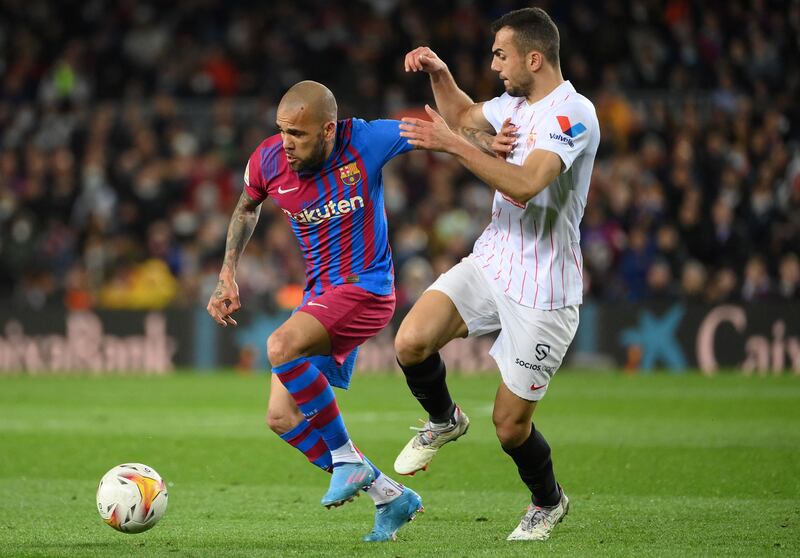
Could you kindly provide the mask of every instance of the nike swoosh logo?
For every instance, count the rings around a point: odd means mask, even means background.
[[[283,194],[291,192],[299,189],[299,187],[297,187],[286,189],[281,189],[283,188],[279,186],[277,190],[277,191],[279,194]]]
[[[328,307],[327,306],[322,304],[316,303],[314,301],[310,301],[306,304],[309,306],[315,306],[322,307],[328,309]]]
[[[531,390],[534,391],[544,388],[546,385],[547,384],[543,385],[537,386],[534,384],[533,383],[530,387]]]

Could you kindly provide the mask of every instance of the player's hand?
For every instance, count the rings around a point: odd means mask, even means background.
[[[447,68],[446,64],[427,46],[423,46],[415,49],[406,54],[404,64],[406,72],[412,72],[423,71],[429,73],[434,73],[443,70]]]
[[[214,292],[211,296],[207,307],[207,311],[216,322],[225,327],[228,325],[237,326],[237,322],[232,318],[232,314],[241,308],[238,286],[230,273],[221,273],[217,286]]]
[[[426,104],[425,109],[431,118],[431,121],[408,117],[403,118],[399,127],[401,131],[400,136],[406,138],[409,144],[419,149],[448,152],[453,148],[455,142],[464,141],[450,129],[442,116]]]
[[[515,147],[518,135],[518,126],[511,123],[511,118],[507,118],[503,123],[501,129],[494,138],[492,142],[491,149],[496,153],[497,157],[505,160],[508,156],[512,155]]]

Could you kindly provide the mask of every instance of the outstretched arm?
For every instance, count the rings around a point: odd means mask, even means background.
[[[415,72],[422,71],[429,74],[436,105],[447,123],[452,129],[467,128],[474,128],[482,131],[495,132],[493,128],[483,115],[482,103],[476,103],[462,90],[457,85],[454,78],[446,64],[427,45],[410,51],[406,56],[404,65],[407,72]]]
[[[217,286],[208,303],[207,312],[222,326],[238,325],[231,315],[241,308],[238,286],[235,281],[235,272],[239,259],[252,235],[259,218],[261,208],[260,203],[253,200],[243,191],[233,212],[228,229],[224,259]]]
[[[468,169],[484,182],[520,204],[524,204],[540,192],[562,172],[562,162],[559,156],[552,152],[539,149],[532,152],[521,166],[513,164],[487,155],[448,127],[442,116],[426,105],[426,110],[434,121],[427,121],[414,118],[404,118],[400,127],[402,136],[407,138],[410,144],[418,148],[451,153]]]
[[[515,145],[518,127],[512,124],[510,117],[503,122],[501,130],[495,135],[479,129],[471,127],[461,127],[457,130],[460,135],[484,153],[504,159],[512,153]]]

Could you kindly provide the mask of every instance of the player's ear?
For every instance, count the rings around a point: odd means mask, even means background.
[[[337,125],[335,121],[330,121],[325,123],[323,127],[323,134],[326,141],[331,141],[334,139],[336,132],[336,127]]]
[[[544,56],[541,52],[535,51],[530,51],[527,56],[527,64],[530,70],[534,72],[540,70],[544,63]]]

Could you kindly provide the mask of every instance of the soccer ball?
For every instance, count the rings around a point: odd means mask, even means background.
[[[165,483],[155,470],[143,464],[130,463],[116,466],[107,472],[101,479],[96,496],[98,511],[102,519],[110,526],[119,531],[126,533],[140,533],[153,527],[163,516],[167,508],[168,494]]]

